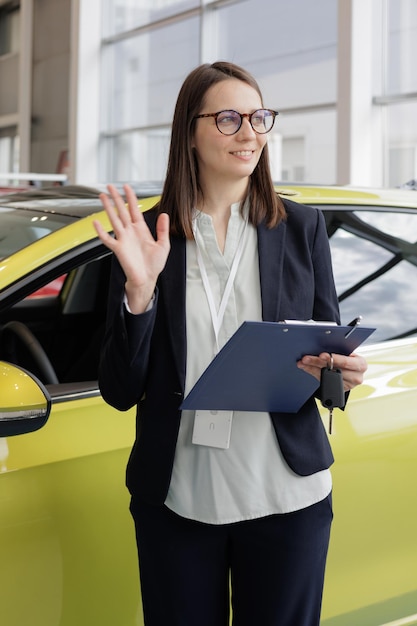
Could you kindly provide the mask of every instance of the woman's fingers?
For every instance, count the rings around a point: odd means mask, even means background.
[[[105,230],[100,221],[94,219],[93,224],[95,229],[97,233],[99,238],[109,249],[113,250],[114,248],[114,243],[115,241],[113,237]]]
[[[169,217],[167,213],[163,213],[157,218],[156,228],[157,242],[161,244],[164,249],[168,252],[170,248],[169,229]]]
[[[142,213],[138,205],[138,200],[136,195],[130,185],[124,185],[124,189],[128,206],[128,211],[130,215],[130,218],[133,223],[140,222],[144,221]]]
[[[111,224],[114,233],[117,240],[122,238],[131,228],[141,220],[143,221],[143,217],[138,206],[137,198],[130,186],[124,186],[128,207],[125,201],[114,185],[108,185],[109,194],[102,193],[99,197],[105,210]],[[109,237],[104,235],[104,229],[96,227],[98,222],[93,223],[100,238],[105,244],[110,243]],[[110,247],[114,250],[114,245]]]
[[[363,382],[364,375],[367,369],[367,362],[363,357],[353,352],[350,356],[338,355],[333,355],[334,361],[334,367],[340,368],[342,372],[345,390],[349,390],[352,389]]]
[[[169,218],[167,214],[163,214],[158,217],[156,225],[156,240],[149,229],[138,204],[137,197],[130,186],[125,185],[126,202],[113,185],[108,185],[109,196],[103,193],[100,197],[113,229],[115,237],[110,236],[98,221],[94,221],[94,226],[99,237],[106,246],[115,253],[125,273],[131,293],[135,285],[139,290],[143,288],[149,292],[149,286],[154,287],[158,276],[165,265],[170,248],[169,227]]]
[[[113,231],[116,233],[120,231],[123,227],[123,223],[120,217],[119,211],[117,210],[107,194],[101,193],[99,197],[105,211],[107,215],[112,226]],[[96,229],[100,237],[100,232]]]
[[[332,354],[333,362],[333,367],[341,370],[344,384],[345,392],[352,389],[363,382],[363,378],[367,368],[366,360],[361,356],[355,353],[348,356],[337,354]],[[320,381],[321,369],[332,364],[329,353],[323,353],[318,356],[307,355],[302,358],[297,364],[299,368],[312,375]]]
[[[131,223],[130,205],[128,208],[124,199],[120,194],[117,189],[114,185],[108,185],[107,187],[114,206],[117,210],[117,214],[120,220],[125,227]],[[137,205],[137,200],[132,191],[134,197]],[[131,203],[132,201],[132,194],[131,196]]]

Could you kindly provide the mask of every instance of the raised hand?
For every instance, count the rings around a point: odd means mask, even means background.
[[[169,231],[169,215],[161,214],[158,218],[156,226],[156,241],[150,231],[138,206],[138,202],[135,194],[129,185],[124,186],[128,206],[113,185],[108,185],[108,191],[113,201],[105,194],[100,194],[100,199],[106,212],[116,237],[109,235],[98,220],[94,220],[94,227],[100,239],[117,257],[126,277],[125,289],[130,310],[135,314],[141,313],[145,310],[152,298],[158,276],[164,267],[170,250]]]

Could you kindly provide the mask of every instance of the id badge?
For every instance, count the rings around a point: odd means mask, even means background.
[[[229,449],[232,423],[233,411],[201,410],[196,410],[195,415],[192,442],[194,444],[207,446],[225,449]]]

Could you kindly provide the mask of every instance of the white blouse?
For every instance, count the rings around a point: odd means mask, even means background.
[[[290,469],[282,455],[269,413],[235,411],[233,416],[230,445],[228,449],[192,444],[192,437],[195,411],[183,410],[170,487],[165,504],[180,516],[211,524],[226,524],[281,513],[286,513],[307,507],[325,498],[332,489],[330,470],[324,470],[309,476],[299,476]],[[186,251],[187,257],[186,296],[187,362],[185,395],[189,391],[213,358],[216,342],[206,293],[197,259],[196,242],[188,240]],[[220,349],[245,320],[261,321],[261,298],[256,228],[248,224],[245,245],[219,332],[218,342]],[[218,309],[242,233],[246,223],[240,214],[239,204],[234,204],[228,226],[224,254],[219,249],[210,215],[198,212],[196,219],[196,233],[214,300]]]

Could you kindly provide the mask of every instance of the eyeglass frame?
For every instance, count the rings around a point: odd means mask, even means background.
[[[243,123],[243,118],[247,118],[252,128],[256,133],[261,135],[266,134],[270,132],[274,126],[275,120],[279,113],[279,112],[271,109],[261,108],[256,110],[252,113],[241,113],[235,110],[231,109],[227,109],[214,113],[208,113],[200,114],[194,117],[194,119],[213,117],[215,120],[216,127],[220,133],[226,136],[231,136],[237,133],[240,129]],[[232,133],[224,133],[219,127],[217,123],[218,116],[222,113],[229,112],[229,111],[235,113],[240,116],[240,123],[237,129]],[[254,128],[252,122],[252,118],[258,111],[267,111],[273,114],[273,120],[272,124],[270,128],[264,132],[261,132]]]

